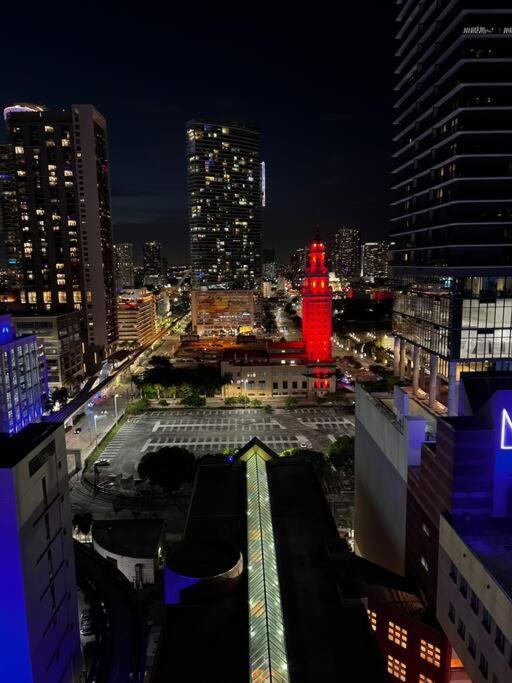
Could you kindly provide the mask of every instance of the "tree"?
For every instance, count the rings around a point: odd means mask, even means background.
[[[354,475],[355,440],[354,436],[342,435],[335,440],[327,449],[327,455],[334,467],[347,479],[353,479]]]
[[[75,513],[72,519],[72,525],[74,529],[78,532],[84,535],[88,535],[90,533],[93,520],[93,515],[89,512],[85,512],[81,513]]]
[[[185,384],[181,386],[177,392],[177,396],[181,405],[192,407],[201,407],[206,405],[206,399],[200,395],[199,390],[194,386]]]
[[[271,405],[270,404],[267,404],[263,407],[263,411],[267,414],[271,414],[273,411],[273,409]]]
[[[328,460],[322,452],[310,449],[296,448],[290,448],[281,452],[280,457],[300,457],[305,459],[315,467],[319,477],[322,481],[326,478],[330,470],[330,465]]]
[[[53,404],[59,403],[59,404],[63,405],[68,402],[69,396],[69,390],[65,387],[64,387],[54,389],[51,395],[51,400]]]
[[[178,491],[185,482],[190,482],[194,479],[197,467],[197,462],[195,456],[186,449],[178,447],[165,447],[155,451],[146,453],[139,462],[138,471],[139,476],[142,480],[149,481],[151,486],[160,486],[168,495],[172,495]]]
[[[296,408],[298,404],[298,400],[296,397],[292,396],[288,396],[286,399],[285,404],[285,408],[289,410]]]
[[[261,407],[262,403],[259,399],[254,399],[251,401],[251,405],[254,407]]]
[[[142,398],[137,400],[136,400],[129,403],[126,408],[126,414],[137,414],[145,411],[150,408],[150,401],[146,398]]]

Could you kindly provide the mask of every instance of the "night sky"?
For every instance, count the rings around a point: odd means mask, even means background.
[[[275,247],[279,260],[287,260],[289,251],[305,243],[317,228],[326,239],[342,224],[358,224],[365,239],[384,238],[388,230],[391,142],[393,25],[391,0],[306,3],[263,3],[196,2],[176,8],[172,1],[157,8],[156,3],[125,4],[106,1],[102,3],[32,3],[19,5],[26,13],[6,5],[2,13],[2,52],[4,56],[0,89],[0,105],[18,101],[41,102],[51,107],[77,103],[93,103],[108,120],[114,229],[115,241],[132,240],[138,251],[144,239],[161,239],[170,263],[188,263],[184,122],[196,116],[248,120],[260,126],[264,159],[267,165],[267,207],[264,212],[264,247]]]

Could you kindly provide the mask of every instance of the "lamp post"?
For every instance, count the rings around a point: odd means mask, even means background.
[[[97,421],[99,417],[99,416],[95,414],[94,417],[95,438],[96,446],[96,448],[98,444],[98,440]]]
[[[119,394],[114,394],[114,398],[115,416],[115,422],[117,422],[118,416],[117,403],[117,399],[119,396]]]

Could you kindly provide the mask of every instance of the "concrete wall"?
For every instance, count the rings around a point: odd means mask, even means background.
[[[154,558],[135,558],[116,554],[102,547],[95,541],[93,541],[93,549],[104,558],[116,564],[117,568],[130,582],[135,583],[137,574],[136,565],[142,565],[142,580],[143,584],[155,584],[155,562]]]
[[[440,519],[440,540],[438,575],[437,617],[442,627],[463,663],[473,683],[482,683],[493,680],[493,673],[499,683],[512,680],[512,670],[508,664],[512,654],[512,601],[477,557],[445,519]],[[506,640],[504,654],[495,645],[496,626],[504,633]],[[484,606],[493,620],[490,633],[483,627],[482,620]],[[480,657],[482,653],[488,661],[488,677],[483,676],[479,669]],[[480,603],[477,613],[473,610],[470,600],[472,590],[477,594]],[[468,584],[467,598],[460,593],[460,579],[462,575]],[[476,643],[476,656],[472,656],[468,649],[470,634]],[[459,572],[455,582],[449,574],[452,561]],[[465,625],[464,639],[457,631],[459,617]],[[454,623],[449,616],[449,608],[451,602],[455,610]]]
[[[45,683],[78,681],[80,669],[80,652],[74,557],[64,435],[64,428],[60,427],[11,468],[0,468],[0,533],[5,551],[2,557],[2,580],[0,584],[0,650],[0,680],[36,682]],[[36,457],[40,466],[29,469],[29,463]]]
[[[355,540],[357,552],[366,558],[400,574],[405,572],[406,523],[408,466],[419,464],[421,445],[425,437],[426,422],[422,418],[405,416],[398,422],[392,410],[381,402],[377,396],[373,397],[367,393],[358,385],[356,389],[355,500]]]

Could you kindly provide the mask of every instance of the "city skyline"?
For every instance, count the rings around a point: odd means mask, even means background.
[[[188,240],[184,124],[192,118],[204,116],[254,121],[262,133],[262,157],[267,163],[268,201],[263,220],[263,247],[276,247],[278,262],[287,256],[286,243],[305,244],[318,224],[325,240],[342,224],[358,224],[365,240],[383,238],[387,232],[391,116],[392,8],[374,2],[371,17],[354,3],[344,8],[345,24],[364,27],[365,41],[360,41],[356,32],[346,31],[342,34],[321,15],[316,19],[287,16],[284,10],[274,10],[271,25],[262,14],[244,28],[246,55],[240,63],[216,49],[216,44],[231,35],[238,19],[200,5],[190,13],[176,8],[173,23],[146,24],[106,11],[101,15],[108,40],[97,54],[93,37],[97,26],[81,16],[48,16],[37,10],[23,37],[31,44],[46,27],[65,32],[65,26],[72,23],[80,33],[80,48],[71,60],[54,68],[55,53],[50,50],[40,53],[36,65],[28,52],[16,50],[17,58],[6,72],[0,90],[2,106],[14,101],[42,102],[52,108],[79,101],[92,103],[108,120],[111,167],[114,241],[133,242],[137,256],[147,238],[162,241],[170,263],[188,262]],[[181,28],[185,20],[192,21],[201,52],[188,54],[186,31]],[[13,33],[4,42],[6,52],[14,53],[19,37]],[[16,9],[8,8],[4,21],[17,25]],[[132,44],[131,36],[140,46],[136,53],[127,47]],[[259,49],[263,35],[266,50]],[[81,72],[79,84],[72,76]],[[379,78],[375,78],[376,63],[379,69]],[[342,87],[331,87],[336,80]],[[187,52],[186,62],[179,56]]]

